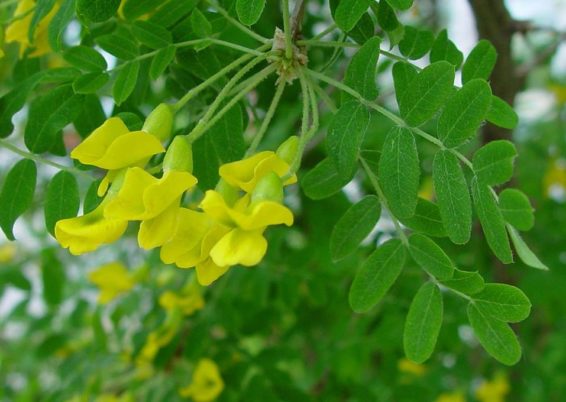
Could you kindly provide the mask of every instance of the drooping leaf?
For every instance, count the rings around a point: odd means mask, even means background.
[[[168,30],[160,25],[147,21],[136,21],[132,26],[132,33],[137,40],[143,44],[153,49],[161,49],[169,46],[172,42],[172,35]]]
[[[165,70],[171,63],[175,59],[176,48],[173,46],[169,46],[162,49],[156,54],[151,63],[149,75],[152,80],[156,80]]]
[[[330,157],[334,162],[338,173],[343,179],[351,178],[357,167],[357,162],[362,142],[369,124],[370,115],[366,107],[357,101],[348,101],[341,106],[334,116],[331,123],[327,137],[328,148]]]
[[[507,228],[512,242],[517,254],[523,263],[528,266],[537,269],[546,270],[550,270],[532,251],[525,242],[522,238],[519,233],[513,226],[507,225]]]
[[[405,249],[399,239],[392,239],[381,245],[367,258],[360,268],[355,277],[349,292],[349,299],[350,305],[354,311],[360,313],[368,311],[380,301],[394,283],[401,272],[405,262]]]
[[[485,80],[475,79],[468,82],[454,95],[449,99],[439,118],[438,125],[438,137],[447,147],[451,148],[460,146],[474,136],[485,118],[490,106],[491,98],[491,89]]]
[[[518,115],[510,105],[502,99],[497,96],[493,95],[492,97],[491,106],[486,117],[489,122],[503,128],[509,129],[513,129],[517,126],[518,122]]]
[[[254,25],[258,21],[262,14],[265,7],[265,0],[236,0],[236,11],[239,19],[243,24],[248,25]]]
[[[33,161],[25,159],[20,161],[13,166],[5,178],[0,195],[0,204],[3,208],[0,208],[0,226],[9,240],[15,240],[13,232],[13,226],[15,222],[30,206],[32,202],[36,184],[37,170],[35,163]]]
[[[113,95],[115,103],[119,105],[123,103],[132,93],[136,85],[140,69],[140,61],[134,61],[126,64],[120,71],[117,76],[113,86]]]
[[[527,296],[518,288],[510,285],[499,283],[488,283],[480,293],[474,295],[473,298],[475,305],[483,314],[503,321],[513,323],[522,321],[527,318],[530,313],[531,304]]]
[[[400,218],[409,218],[414,215],[418,199],[420,171],[418,152],[414,136],[412,132],[407,128],[401,127],[395,127],[390,130],[385,140],[382,153],[379,164],[378,176],[384,194],[388,202],[389,208],[394,215]]]
[[[337,25],[345,32],[351,31],[369,7],[372,0],[341,0],[336,9],[334,16]]]
[[[504,322],[486,315],[479,310],[473,303],[469,303],[467,310],[468,318],[476,336],[483,347],[490,355],[502,363],[510,366],[515,364],[521,359],[521,348],[516,336],[508,324]]]
[[[398,46],[401,53],[408,58],[414,60],[419,59],[425,55],[432,47],[434,39],[433,33],[427,29],[418,29],[407,25],[405,28],[405,33],[403,39],[400,41]]]
[[[479,78],[487,81],[495,65],[497,58],[497,53],[495,47],[488,41],[482,38],[472,50],[466,59],[462,68],[462,81],[464,84],[473,79]]]
[[[80,205],[80,201],[78,184],[76,179],[71,173],[64,171],[59,171],[52,179],[47,187],[47,192],[45,197],[44,212],[46,228],[50,234],[54,235],[54,228],[57,221],[68,218],[74,217],[77,215]]]
[[[475,175],[481,183],[492,186],[502,184],[511,179],[513,175],[513,165],[517,152],[514,144],[506,140],[496,140],[488,143],[476,151],[473,158],[473,166]]]
[[[418,74],[406,87],[407,89],[398,95],[398,99],[401,115],[410,126],[418,126],[431,119],[453,91],[454,75],[454,66],[445,61],[440,61],[429,65]]]
[[[467,243],[471,234],[472,218],[472,212],[471,201],[468,186],[458,159],[448,151],[441,151],[435,156],[433,164],[433,181],[441,217],[448,236],[455,244],[463,244]]]
[[[65,126],[73,121],[80,112],[83,95],[75,94],[71,85],[64,85],[56,88],[42,96],[35,99],[31,104],[29,114],[28,122],[25,129],[24,138],[25,143],[28,149],[35,153],[43,153],[51,150],[54,145],[57,141],[59,133]]]
[[[121,0],[77,0],[76,9],[78,16],[92,22],[103,22],[109,19],[117,13]]]
[[[375,99],[378,95],[378,91],[376,83],[377,71],[377,61],[379,56],[381,39],[378,37],[373,37],[364,44],[352,58],[345,75],[344,83],[358,92],[366,99],[371,100]],[[344,92],[342,94],[342,103],[354,98],[350,95]]]
[[[410,218],[400,219],[402,224],[417,232],[423,233],[430,236],[437,237],[446,237],[447,235],[441,218],[439,209],[437,205],[429,201],[419,197],[414,215]]]
[[[327,157],[318,164],[305,175],[301,181],[302,188],[306,196],[314,200],[318,200],[326,198],[340,191],[353,177],[345,178],[338,174],[334,161]]]
[[[432,63],[443,60],[447,61],[453,65],[456,69],[459,68],[463,61],[463,54],[456,46],[448,37],[447,29],[443,29],[437,36],[432,46],[430,54],[430,60]]]
[[[484,184],[479,183],[476,177],[472,181],[472,192],[475,208],[488,244],[494,253],[505,265],[513,262],[513,255],[511,250],[503,216],[498,206],[495,198],[490,187]]]
[[[360,244],[368,235],[375,226],[380,216],[381,210],[379,200],[376,196],[368,195],[356,204],[352,205],[338,221],[333,229],[330,240],[330,249],[333,260],[337,261],[351,254],[358,248]]]
[[[505,220],[515,228],[522,231],[529,231],[534,225],[534,218],[533,209],[527,196],[522,192],[520,190],[508,188],[501,192],[499,196],[499,206]]]
[[[484,289],[485,285],[483,277],[476,271],[473,272],[469,271],[464,271],[457,269],[455,269],[453,277],[449,280],[441,281],[442,284],[452,289],[470,296],[480,292]]]
[[[431,275],[437,279],[443,281],[451,279],[454,273],[455,267],[452,261],[440,247],[432,240],[426,236],[421,234],[414,234],[409,237],[409,250],[412,257],[418,265]]]
[[[85,71],[94,72],[99,72],[107,69],[107,64],[103,56],[98,52],[92,48],[80,45],[78,46],[72,47],[66,50],[63,56],[66,61],[72,65]]]
[[[404,329],[403,340],[405,355],[411,360],[417,363],[421,363],[427,360],[432,354],[434,350],[442,323],[443,313],[443,305],[442,296],[437,285],[432,282],[426,282],[419,290],[416,294],[411,304],[406,320]]]

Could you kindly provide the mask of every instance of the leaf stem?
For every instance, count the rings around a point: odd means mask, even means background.
[[[63,165],[40,156],[23,150],[4,139],[0,139],[0,145],[10,151],[24,158],[46,165],[75,174],[80,175],[86,178],[92,179],[92,176],[86,172],[76,168]]]
[[[331,25],[318,34],[313,37],[314,38],[309,39],[309,41],[317,41],[317,42],[325,36],[333,31],[337,28],[337,24],[333,23]],[[299,43],[303,41],[298,41],[298,44],[301,44]]]
[[[273,97],[272,101],[259,129],[254,138],[247,152],[247,155],[250,155],[254,153],[259,145],[264,135],[267,130],[277,108],[283,93],[286,86],[286,80],[280,80],[275,93]]]
[[[283,19],[285,39],[285,56],[289,61],[292,57],[292,34],[290,24],[289,4],[289,0],[282,0],[283,14]]]
[[[267,43],[271,40],[258,34],[244,25],[242,24],[231,16],[229,14],[226,10],[219,5],[212,1],[206,0],[206,3],[216,10],[219,13],[230,23],[240,30],[245,33],[252,38],[262,43]]]

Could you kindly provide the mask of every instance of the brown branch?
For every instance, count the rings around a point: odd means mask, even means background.
[[[291,32],[294,42],[302,37],[302,23],[305,13],[306,0],[296,0],[295,6],[291,18],[292,23]]]

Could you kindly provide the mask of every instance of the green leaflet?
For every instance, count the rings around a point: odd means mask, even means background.
[[[371,4],[372,0],[341,0],[336,9],[334,16],[337,25],[345,32],[351,31],[356,25]]]
[[[405,249],[399,239],[392,239],[381,245],[366,259],[357,273],[351,286],[349,294],[349,299],[350,305],[355,312],[360,313],[368,311],[380,301],[394,283],[401,272],[405,262]]]
[[[455,268],[453,277],[449,280],[441,281],[443,285],[467,295],[473,295],[480,292],[484,289],[485,285],[483,277],[476,271],[473,272],[456,269]]]
[[[103,198],[98,196],[97,191],[100,184],[101,180],[97,180],[92,182],[88,189],[83,202],[83,213],[86,214],[92,211],[102,202]]]
[[[515,228],[522,231],[529,231],[534,225],[534,211],[527,196],[522,192],[520,190],[508,188],[501,192],[499,196],[499,206],[505,220]]]
[[[395,127],[389,131],[384,143],[381,157],[379,162],[378,177],[384,194],[387,199],[389,208],[394,215],[403,218],[409,218],[414,215],[418,199],[420,169],[418,152],[414,136],[409,128]]]
[[[514,333],[507,323],[491,317],[482,313],[473,303],[469,303],[467,310],[468,318],[476,336],[483,347],[490,355],[502,363],[508,365],[514,365],[521,359],[521,347]]]
[[[518,117],[513,107],[503,100],[497,96],[493,95],[492,97],[491,106],[486,117],[489,122],[503,128],[509,129],[513,129],[517,126],[518,122]]]
[[[447,29],[443,29],[437,36],[432,46],[430,53],[430,60],[432,63],[443,60],[447,61],[453,65],[457,69],[462,64],[463,60],[463,54],[456,46],[448,37]]]
[[[157,24],[147,21],[136,21],[132,26],[132,32],[135,38],[141,43],[153,49],[161,49],[168,46],[172,43],[172,35],[167,29]]]
[[[115,103],[119,105],[123,103],[132,93],[136,85],[139,73],[140,67],[140,61],[134,61],[126,64],[119,72],[114,83],[112,91]]]
[[[163,26],[169,28],[175,25],[179,21],[188,15],[196,6],[199,2],[199,0],[169,0],[166,4],[161,7],[151,15],[149,21]]]
[[[488,80],[495,65],[497,58],[497,53],[493,45],[489,41],[482,39],[477,44],[472,50],[468,56],[462,68],[462,81],[464,84],[473,79],[478,78]]]
[[[493,186],[505,183],[513,177],[513,165],[517,152],[514,144],[506,140],[496,140],[488,143],[476,151],[473,158],[473,166],[475,175],[481,183]]]
[[[484,184],[479,183],[476,177],[472,181],[472,192],[475,208],[488,244],[494,253],[505,265],[513,262],[513,257],[508,238],[503,217],[496,200],[492,192],[491,188]]]
[[[53,8],[55,4],[55,0],[37,0],[35,6],[32,10],[33,12],[31,20],[29,24],[28,35],[28,39],[30,43],[33,43],[36,29],[41,21],[46,17]]]
[[[62,47],[63,35],[68,25],[74,17],[75,11],[75,0],[64,0],[61,4],[60,8],[55,15],[49,25],[48,30],[48,38],[49,44],[55,51],[59,51]]]
[[[334,161],[338,174],[344,179],[351,178],[357,169],[357,162],[362,142],[369,124],[370,115],[366,107],[357,101],[348,101],[342,105],[333,118],[327,136],[327,141],[330,158]]]
[[[375,195],[368,195],[357,203],[351,206],[335,225],[330,238],[330,249],[333,261],[337,261],[353,253],[359,246],[362,241],[366,238],[377,223],[379,219],[381,211],[379,200]]]
[[[99,72],[94,72],[81,75],[73,81],[72,87],[74,92],[78,94],[84,94],[95,93],[101,88],[108,82],[110,78],[107,73]]]
[[[204,14],[197,8],[193,10],[190,19],[191,27],[196,36],[200,38],[208,38],[212,33],[212,26]]]
[[[442,323],[443,311],[443,303],[441,293],[437,285],[431,282],[426,282],[419,290],[416,294],[411,304],[406,320],[404,329],[403,340],[405,355],[411,360],[417,363],[421,363],[427,360],[433,353],[438,337]]]
[[[20,161],[13,166],[5,178],[0,195],[0,204],[3,208],[0,208],[0,226],[9,240],[15,240],[13,232],[13,226],[18,217],[22,215],[30,206],[32,202],[36,184],[37,170],[35,163],[33,161],[25,159]]]
[[[448,151],[442,151],[437,153],[434,159],[432,176],[441,217],[446,231],[451,241],[457,244],[463,244],[467,243],[471,234],[472,218],[472,212],[471,201],[467,183],[459,162],[457,158]]]
[[[425,55],[432,47],[434,39],[434,35],[430,30],[424,29],[418,29],[408,25],[405,28],[405,33],[403,39],[399,42],[398,46],[401,53],[408,58],[414,60],[419,59]]]
[[[155,0],[125,0],[122,10],[125,17],[130,20],[135,20],[144,15],[152,11],[156,8]]]
[[[301,181],[301,186],[306,196],[314,200],[318,200],[326,198],[338,192],[354,177],[344,178],[339,175],[333,160],[326,158],[316,165],[314,168],[307,172]]]
[[[80,204],[79,190],[77,180],[71,173],[64,171],[59,171],[51,180],[47,188],[45,199],[44,210],[45,222],[48,232],[53,235],[56,222],[62,219],[70,218],[76,216],[78,212]]]
[[[417,69],[411,65],[407,63],[402,62],[398,62],[393,65],[392,71],[393,77],[396,96],[398,102],[400,105],[403,96],[406,94],[410,87],[410,84],[415,80],[418,75]]]
[[[362,45],[371,39],[375,37],[375,33],[376,27],[374,21],[370,15],[369,12],[365,12],[357,23],[352,30],[348,32],[348,36],[354,40],[357,43]]]
[[[409,83],[402,86],[407,89],[397,95],[401,115],[410,126],[418,126],[432,118],[435,114],[444,104],[446,100],[452,93],[455,73],[454,66],[445,61],[439,61],[428,66],[424,69]]]
[[[528,266],[536,269],[549,270],[549,268],[532,252],[528,246],[524,241],[517,230],[511,226],[507,224],[507,229],[509,233],[511,240],[518,255],[522,262]]]
[[[136,58],[139,53],[139,47],[131,35],[131,34],[124,32],[102,35],[96,38],[95,41],[102,49],[122,60],[130,60]]]
[[[413,4],[413,0],[386,0],[391,6],[397,9],[401,10],[405,10],[409,9],[412,5]]]
[[[473,298],[475,305],[484,315],[488,315],[499,320],[513,323],[522,321],[527,318],[530,313],[531,303],[525,294],[519,289],[511,285],[496,283],[490,283],[485,285],[484,289],[479,293],[474,295]]]
[[[352,58],[345,75],[344,83],[360,93],[365,99],[372,100],[378,96],[378,90],[376,82],[377,70],[377,63],[379,55],[381,41],[379,37],[374,37],[365,42],[364,44]],[[342,103],[355,98],[345,92],[342,92]]]
[[[446,237],[447,235],[443,225],[438,206],[431,202],[422,198],[418,198],[418,200],[414,215],[410,218],[400,219],[402,224],[417,232],[423,233],[430,236],[437,237]]]
[[[395,13],[395,12],[388,2],[389,1],[380,1],[382,2],[372,4],[372,10],[377,6],[377,12],[376,14],[378,23],[381,28],[386,31],[394,31],[399,26],[399,22]]]
[[[106,70],[107,64],[103,56],[97,51],[90,47],[80,45],[80,46],[71,47],[64,52],[63,57],[66,61],[72,65],[85,71],[94,72],[100,72]]]
[[[78,16],[92,22],[104,22],[116,14],[121,2],[120,0],[77,0],[76,11]]]
[[[63,300],[64,292],[64,288],[66,281],[64,268],[60,261],[58,260],[54,249],[45,249],[41,255],[41,274],[43,285],[43,290],[42,294],[45,301],[48,306],[58,306]]]
[[[438,120],[438,137],[447,147],[452,148],[460,146],[474,136],[485,118],[490,106],[492,96],[490,87],[485,80],[475,79],[468,82],[449,99]]]
[[[150,67],[149,75],[152,80],[156,80],[162,74],[175,58],[176,50],[175,46],[169,46],[160,50],[155,56],[152,60]]]
[[[455,267],[452,261],[440,247],[432,240],[426,236],[421,234],[414,234],[409,237],[409,250],[412,257],[418,265],[428,273],[437,279],[442,281],[451,279],[454,273]]]
[[[24,138],[25,143],[28,149],[35,153],[43,153],[51,150],[54,145],[61,137],[60,131],[68,124],[72,122],[81,111],[83,95],[74,94],[72,87],[69,85],[64,85],[56,88],[42,96],[35,99],[30,106],[28,122],[25,129]]]
[[[243,24],[248,25],[253,25],[258,21],[262,14],[265,6],[265,0],[236,0],[236,11],[239,19]]]

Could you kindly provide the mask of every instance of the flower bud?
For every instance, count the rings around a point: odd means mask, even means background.
[[[187,140],[186,136],[176,136],[168,148],[164,158],[163,167],[164,172],[174,170],[192,173],[193,169],[193,160],[192,147]]]
[[[173,107],[170,105],[162,103],[153,110],[146,119],[142,128],[142,130],[153,135],[162,141],[166,140],[171,137],[173,126],[174,116]]]
[[[296,136],[291,136],[284,142],[279,146],[276,152],[277,156],[286,162],[291,165],[295,159],[297,155],[299,146],[299,138]]]
[[[231,185],[221,178],[218,183],[215,189],[224,199],[227,205],[233,206],[240,196],[238,188]]]
[[[252,204],[262,201],[274,201],[279,203],[283,202],[284,195],[283,190],[283,184],[281,178],[277,174],[273,172],[269,172],[260,179],[252,193],[252,197],[251,198]]]

